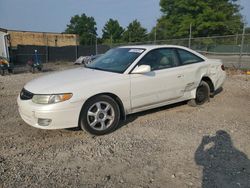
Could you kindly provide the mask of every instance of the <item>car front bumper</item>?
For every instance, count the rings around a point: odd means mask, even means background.
[[[34,127],[42,129],[60,129],[76,127],[78,126],[78,122],[80,113],[82,106],[83,102],[76,102],[72,103],[69,101],[65,101],[60,103],[44,105],[38,104],[33,103],[32,100],[21,100],[19,95],[17,100],[19,113],[22,119],[28,124]],[[39,120],[50,120],[49,124],[45,126],[40,123],[39,124]]]

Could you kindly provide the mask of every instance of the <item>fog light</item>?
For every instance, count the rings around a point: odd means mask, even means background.
[[[51,122],[53,120],[49,119],[44,119],[38,118],[38,124],[41,126],[48,126]]]

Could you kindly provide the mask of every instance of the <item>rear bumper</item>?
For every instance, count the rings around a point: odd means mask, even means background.
[[[82,103],[80,102],[75,103],[71,103],[67,101],[60,103],[57,104],[43,105],[34,104],[31,100],[21,100],[19,96],[17,100],[19,113],[22,119],[28,124],[34,127],[42,129],[60,129],[76,127],[78,126],[78,121],[80,113],[82,107]],[[47,119],[51,120],[50,124],[46,126],[42,126],[38,123],[38,119]]]

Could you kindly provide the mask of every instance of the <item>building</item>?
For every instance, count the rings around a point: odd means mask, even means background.
[[[78,45],[78,35],[72,34],[55,33],[51,32],[44,32],[26,31],[10,30],[6,30],[10,37],[10,43],[12,47],[16,47],[19,45],[26,45],[45,46],[59,47],[66,46],[73,46]]]

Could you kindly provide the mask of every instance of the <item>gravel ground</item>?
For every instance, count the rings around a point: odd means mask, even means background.
[[[122,124],[120,128],[111,134],[98,137],[93,136],[83,131],[75,130],[42,130],[34,128],[24,123],[18,114],[16,99],[24,84],[30,80],[43,74],[47,74],[51,71],[58,69],[73,68],[68,64],[61,65],[47,65],[47,72],[34,74],[24,72],[14,75],[7,75],[0,78],[0,187],[217,187],[250,187],[250,146],[249,142],[250,134],[250,76],[235,74],[230,74],[225,83],[223,90],[208,103],[200,107],[194,108],[182,103],[131,115]]]

